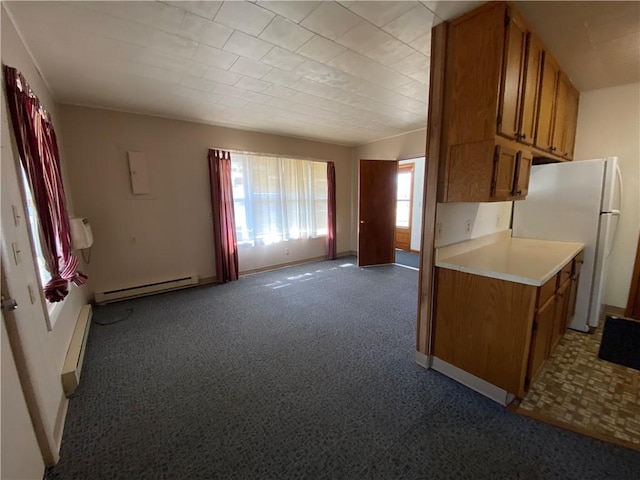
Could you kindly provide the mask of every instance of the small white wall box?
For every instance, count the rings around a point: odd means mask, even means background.
[[[71,237],[74,251],[75,250],[85,249],[91,247],[93,240],[92,230],[88,219],[84,218],[70,218]]]
[[[132,192],[135,195],[151,194],[150,187],[148,170],[145,153],[133,151],[127,151],[128,158]]]

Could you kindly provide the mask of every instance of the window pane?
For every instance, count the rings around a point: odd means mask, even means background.
[[[51,273],[47,270],[39,236],[39,230],[37,213],[32,195],[24,168],[21,167],[22,179],[24,187],[28,220],[30,225],[30,233],[35,250],[36,257],[35,260],[38,271],[42,289],[51,279]]]
[[[411,200],[411,190],[412,186],[411,184],[412,176],[412,172],[402,172],[398,174],[398,179],[397,200]]]
[[[232,164],[236,229],[239,245],[259,245],[275,243],[283,240],[314,237],[327,233],[327,190],[326,163],[267,156],[232,154]]]
[[[410,200],[400,200],[397,202],[396,221],[396,226],[408,228],[410,224],[409,222],[410,210]]]

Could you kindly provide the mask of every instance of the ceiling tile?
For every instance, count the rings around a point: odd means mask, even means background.
[[[280,16],[276,16],[258,37],[262,39],[291,51],[295,51],[312,37],[313,33]]]
[[[374,61],[349,50],[347,50],[340,55],[329,62],[330,65],[352,75],[369,81],[374,84],[389,88],[401,85],[410,82],[409,78],[383,66]]]
[[[235,97],[239,98],[243,96],[246,92],[246,90],[232,86],[217,84],[212,92],[227,97]]]
[[[235,31],[227,42],[223,48],[226,51],[257,60],[263,57],[273,46],[273,45],[267,42],[241,32]]]
[[[326,39],[318,35],[317,34],[295,52],[299,54],[323,63],[327,62],[346,50],[346,48],[332,41]]]
[[[251,3],[242,1],[227,1],[223,3],[215,17],[215,21],[248,34],[258,36],[275,15],[267,10]]]
[[[238,88],[260,93],[268,89],[272,85],[268,82],[248,77],[243,77],[235,86]]]
[[[435,17],[432,12],[422,5],[418,5],[390,23],[383,27],[382,29],[408,44],[409,43],[421,36],[430,31],[435,21]]]
[[[389,23],[417,5],[416,1],[353,1],[349,2],[340,2],[352,11],[377,26],[381,27]]]
[[[218,48],[221,48],[229,38],[234,31],[230,28],[193,14],[187,13],[184,18],[178,34],[183,37]]]
[[[415,52],[415,50],[398,40],[392,37],[390,37],[387,41],[366,53],[367,56],[385,65],[388,65],[408,56]]]
[[[242,75],[237,73],[232,72],[214,67],[209,67],[202,77],[205,79],[210,80],[228,85],[233,85],[241,79]]]
[[[221,97],[223,98],[219,99],[217,103],[221,105],[225,105],[226,106],[235,108],[240,107],[240,108],[246,106],[248,103],[248,101],[241,98],[233,97]]]
[[[262,63],[276,67],[280,69],[289,71],[294,69],[306,61],[306,58],[283,49],[279,47],[275,47],[261,59]]]
[[[149,44],[151,48],[179,57],[190,58],[194,53],[198,47],[198,43],[191,40],[185,39],[173,34],[170,34],[160,30],[153,30],[151,33]]]
[[[152,66],[147,66],[143,68],[142,75],[147,78],[150,78],[170,83],[179,83],[184,75],[180,72]]]
[[[332,2],[322,2],[312,13],[301,22],[301,25],[314,32],[330,39],[335,39],[341,36],[356,25],[362,21],[362,19],[347,9],[336,3]]]
[[[264,94],[279,98],[289,98],[297,92],[295,90],[285,87],[281,85],[274,84],[263,92]]]
[[[233,64],[233,65],[230,69],[230,71],[238,73],[254,78],[259,79],[261,78],[272,69],[272,67],[256,61],[241,57]]]
[[[295,22],[298,23],[311,13],[321,2],[315,1],[259,1],[258,5],[278,14]]]
[[[197,78],[188,75],[183,77],[180,83],[183,85],[195,90],[209,92],[213,90],[217,83],[201,78]]]
[[[369,51],[381,45],[392,37],[378,28],[369,23],[363,22],[357,25],[336,40],[336,42],[358,53],[365,54]]]
[[[431,52],[431,33],[430,31],[410,42],[410,45],[419,52],[426,56],[430,56]]]
[[[410,76],[419,72],[429,72],[429,58],[417,52],[414,53],[390,65],[392,69]]]
[[[268,95],[250,91],[244,94],[241,98],[250,102],[259,103],[267,103],[272,97]]]
[[[459,16],[486,2],[481,0],[471,1],[464,0],[448,1],[441,1],[433,0],[431,1],[422,1],[421,3],[434,13],[439,19],[446,20],[450,20]]]
[[[277,69],[274,69],[268,73],[264,76],[262,80],[286,87],[290,87],[299,81],[300,77],[290,72],[285,71]]]
[[[110,1],[108,2],[81,2],[82,8],[86,8],[129,21],[140,23],[170,33],[177,33],[184,17],[185,11],[170,5],[157,2],[133,1]]]
[[[195,53],[192,58],[194,61],[218,68],[227,69],[238,59],[238,56],[206,45],[201,44],[197,48]]]
[[[207,19],[212,20],[223,2],[221,1],[167,1],[166,3],[183,10]]]

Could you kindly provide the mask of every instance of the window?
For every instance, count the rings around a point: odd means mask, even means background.
[[[399,165],[397,179],[397,198],[396,221],[396,227],[406,228],[410,228],[411,224],[412,199],[413,183],[413,164],[406,164],[402,165]]]
[[[327,163],[286,158],[240,154],[232,154],[232,178],[237,240],[239,246],[265,245],[293,239],[310,238],[327,235],[328,194],[327,185]]]
[[[41,287],[42,288],[52,279],[50,272],[47,270],[45,258],[43,253],[39,236],[39,231],[37,213],[35,205],[24,168],[21,165],[20,170],[22,177],[22,181],[24,188],[26,204],[26,215],[28,216],[29,228],[28,228],[34,248],[35,254],[34,260],[38,271]]]

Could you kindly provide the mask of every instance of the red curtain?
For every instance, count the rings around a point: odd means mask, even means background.
[[[38,215],[40,241],[47,269],[52,277],[45,287],[45,297],[50,302],[61,302],[68,294],[68,281],[80,286],[86,282],[87,276],[77,270],[78,260],[72,252],[68,214],[60,166],[60,157],[55,132],[49,115],[20,73],[15,68],[4,66],[4,71],[7,99],[16,143],[22,165],[26,173]]]
[[[216,270],[216,279],[218,283],[238,280],[238,259],[231,174],[231,160],[229,152],[210,149],[208,154],[211,190],[211,196],[213,216],[214,244],[214,250]]]
[[[336,238],[336,206],[335,167],[334,162],[327,162],[328,206],[328,221],[327,244],[326,248],[328,260],[335,260],[337,255]]]

